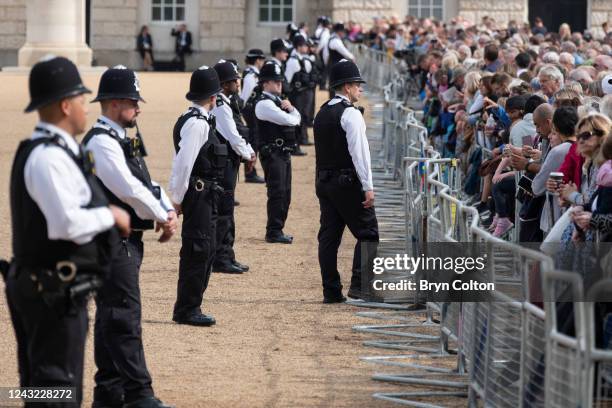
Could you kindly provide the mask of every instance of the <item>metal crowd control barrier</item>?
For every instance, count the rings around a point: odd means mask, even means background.
[[[354,302],[355,305],[385,310],[358,312],[359,316],[386,321],[392,324],[355,326],[354,330],[385,337],[364,342],[365,346],[396,350],[408,350],[410,354],[362,357],[368,362],[412,370],[407,373],[376,373],[372,379],[422,387],[417,391],[385,393],[374,393],[375,398],[415,407],[437,407],[423,400],[467,397],[466,405],[496,407],[580,407],[609,406],[612,395],[612,352],[595,346],[594,304],[577,301],[583,293],[582,283],[577,274],[554,270],[552,259],[537,251],[494,237],[481,227],[478,211],[459,199],[461,182],[454,159],[444,159],[429,145],[426,130],[417,120],[418,114],[406,107],[406,81],[399,76],[398,63],[383,53],[360,47],[354,49],[370,92],[383,94],[382,131],[372,154],[378,153],[373,182],[377,193],[377,211],[381,220],[381,238],[412,255],[426,242],[478,242],[485,246],[489,260],[486,272],[490,281],[495,282],[498,289],[487,302],[426,302],[424,311],[417,311],[422,300],[418,295],[391,303]],[[563,293],[571,293],[573,301],[569,302],[574,318],[575,336],[569,336],[558,329],[558,313],[564,302],[555,301]],[[602,292],[612,290],[612,281],[606,281],[593,289]],[[426,320],[414,322],[419,315]],[[423,392],[422,386],[434,388]],[[485,156],[491,152],[483,146]],[[435,363],[445,361],[443,368]]]

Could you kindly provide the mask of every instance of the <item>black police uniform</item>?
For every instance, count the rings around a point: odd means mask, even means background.
[[[228,158],[223,177],[220,181],[220,185],[223,189],[218,205],[218,212],[215,259],[213,270],[218,272],[237,273],[247,272],[248,267],[236,261],[235,253],[233,247],[235,239],[235,224],[234,213],[235,191],[241,156],[235,152],[229,140],[225,139],[220,131],[217,131],[217,136],[221,142],[226,144],[228,152]],[[248,129],[244,124],[240,116],[240,103],[238,95],[234,94],[229,97],[220,94],[217,98],[216,107],[222,109],[220,114],[215,116],[221,121],[227,117],[223,109],[226,104],[230,109],[232,113],[232,118],[241,137],[248,136]],[[236,80],[240,77],[235,67],[229,62],[222,60],[213,67],[217,72],[221,83]],[[243,147],[247,147],[246,141],[240,143]],[[252,154],[253,150],[249,149],[246,153]]]
[[[298,109],[301,115],[301,123],[297,132],[297,141],[299,145],[309,145],[307,131],[308,123],[312,121],[312,117],[310,115],[310,111],[314,105],[314,92],[316,85],[312,64],[309,59],[307,62],[308,56],[299,56],[295,54],[290,57],[290,60],[296,60],[299,64],[300,70],[294,74],[289,85],[290,92],[289,99],[293,106]],[[294,39],[294,48],[307,44],[305,38],[300,35],[296,35]],[[310,70],[307,70],[306,64],[310,64]]]
[[[327,45],[329,53],[328,66],[330,70],[336,63],[345,58],[342,54],[337,51],[333,49],[329,48],[330,42],[334,39],[339,39],[343,44],[344,41],[337,33],[345,30],[343,23],[336,23],[333,28],[333,33],[330,37]],[[330,81],[331,83],[331,78]]]
[[[291,153],[296,143],[296,125],[281,125],[262,119],[257,115],[256,123],[257,127],[261,163],[264,170],[268,197],[267,204],[267,212],[268,218],[266,228],[266,241],[273,242],[292,243],[292,237],[284,234],[283,230],[288,214],[291,198]],[[260,72],[260,81],[271,80],[281,80],[282,75],[276,64],[266,63]],[[280,110],[281,102],[280,98],[264,92],[256,103],[255,110],[257,114],[258,105],[267,100],[272,101]]]
[[[132,232],[128,237],[121,240],[121,246],[117,255],[113,260],[110,275],[96,297],[96,317],[94,335],[94,357],[98,369],[94,377],[96,384],[94,391],[94,406],[118,406],[124,403],[136,406],[166,406],[153,398],[152,380],[146,365],[142,340],[141,313],[142,309],[139,281],[139,274],[144,255],[143,232],[154,228],[154,221],[140,218],[133,207],[121,200],[100,180],[110,203],[122,208],[130,214]],[[119,144],[123,153],[125,162],[130,172],[158,201],[161,197],[161,188],[154,187],[144,158],[146,152],[139,131],[134,139],[127,137],[121,138],[115,129],[101,119],[85,136],[81,144],[86,147],[94,138],[111,138]],[[92,102],[114,99],[124,99],[141,100],[134,72],[121,67],[106,70],[100,81],[98,95]]]
[[[103,278],[108,274],[114,247],[119,240],[115,228],[97,234],[89,243],[80,244],[70,241],[49,239],[47,221],[40,208],[27,191],[24,172],[30,154],[40,145],[60,147],[82,173],[91,193],[90,201],[84,208],[93,209],[107,206],[108,202],[93,174],[93,162],[81,151],[75,155],[62,137],[47,128],[37,127],[36,131],[43,137],[21,141],[12,166],[10,190],[14,258],[9,269],[5,272],[7,301],[16,336],[20,382],[20,387],[75,387],[76,391],[71,402],[26,402],[25,406],[78,407],[82,400],[82,383],[85,343],[88,326],[87,302],[91,291],[101,286]],[[69,60],[60,57],[36,64],[32,69],[29,81],[32,100],[25,112],[29,112],[64,98],[90,92],[82,83],[76,67]]]
[[[346,132],[341,125],[341,119],[346,109],[356,109],[353,105],[344,98],[331,105],[329,100],[320,109],[314,120],[314,132],[316,156],[316,192],[319,199],[321,214],[319,235],[319,260],[323,284],[324,303],[333,303],[345,300],[342,294],[342,287],[337,267],[337,253],[346,225],[357,240],[354,253],[352,275],[349,296],[363,299],[362,273],[369,263],[369,259],[362,265],[362,249],[366,250],[366,258],[372,259],[379,238],[377,222],[374,208],[364,208],[362,203],[364,199],[364,192],[357,173],[353,159],[349,151]],[[363,82],[355,64],[346,60],[333,67],[330,73],[330,88],[348,82]]]
[[[199,151],[191,171],[188,188],[181,204],[184,217],[182,227],[182,245],[180,253],[179,276],[177,288],[177,299],[174,307],[173,320],[178,323],[205,326],[215,324],[214,318],[202,314],[201,307],[204,292],[207,287],[214,259],[216,243],[217,211],[219,195],[224,189],[218,185],[223,178],[227,160],[227,146],[218,139],[213,116],[206,118],[197,108],[191,107],[188,112],[180,116],[173,129],[173,139],[176,152],[180,152],[181,130],[187,121],[193,117],[207,122],[209,126],[208,139]],[[192,75],[190,83],[190,91],[187,95],[187,100],[196,101],[207,99],[221,91],[218,75],[213,68],[197,69]]]

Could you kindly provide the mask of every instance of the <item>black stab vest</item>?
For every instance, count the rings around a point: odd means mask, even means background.
[[[296,144],[297,141],[296,136],[296,126],[283,126],[267,121],[261,120],[258,118],[256,119],[257,139],[260,145],[260,146],[269,145],[279,145],[278,139],[283,141],[282,146],[289,148],[293,148]],[[270,97],[266,94],[262,93],[260,97],[256,102],[255,106],[262,101],[267,99],[273,101],[280,109],[281,103],[279,99]]]
[[[97,136],[102,137],[109,137],[118,142],[123,152],[126,163],[132,175],[142,183],[154,196],[158,201],[161,197],[161,193],[160,189],[153,186],[150,175],[142,154],[142,149],[140,139],[132,139],[128,137],[120,138],[116,131],[111,128],[92,127],[88,132],[82,141],[82,145],[86,146],[90,140]],[[131,221],[131,228],[137,230],[148,230],[154,228],[154,220],[144,220],[137,215],[135,211],[131,206],[120,199],[99,180],[111,204],[117,205],[125,210],[129,213]],[[102,122],[104,125],[109,126],[107,123]]]
[[[13,236],[12,240],[14,257],[17,265],[28,268],[54,270],[59,261],[70,261],[76,264],[79,273],[98,274],[104,276],[108,275],[114,248],[118,242],[118,231],[114,228],[97,234],[91,242],[81,245],[77,244],[71,241],[49,239],[46,219],[40,208],[32,198],[27,191],[24,176],[25,165],[32,151],[39,145],[56,146],[64,150],[76,164],[81,171],[91,191],[91,201],[83,208],[94,208],[108,206],[108,201],[103,190],[94,175],[93,163],[88,156],[74,154],[59,135],[34,139],[28,139],[21,142],[16,153],[11,172],[10,194]]]
[[[327,102],[322,106],[315,118],[313,128],[315,145],[316,161],[316,166],[317,170],[326,170],[355,169],[348,148],[346,133],[341,126],[341,118],[345,109],[353,107],[351,103],[344,99],[342,101],[332,105]]]
[[[180,144],[181,138],[180,133],[183,126],[190,118],[195,117],[199,120],[204,120],[208,122],[209,126],[208,140],[201,148],[195,161],[191,173],[191,177],[197,177],[212,182],[222,180],[226,166],[228,157],[228,152],[227,145],[218,138],[214,118],[211,114],[208,119],[203,115],[200,112],[197,108],[191,107],[188,112],[179,117],[173,129],[173,140],[176,153],[180,151]]]
[[[341,38],[334,34],[330,36],[329,41],[327,45],[329,52],[329,66],[333,66],[336,63],[345,58],[344,56],[337,51],[330,48],[329,45],[332,39],[337,38],[344,43],[344,42]]]
[[[292,78],[291,85],[292,92],[298,92],[302,91],[306,89],[313,89],[316,85],[313,78],[313,67],[311,62],[311,73],[306,72],[305,57],[301,59],[295,55],[290,58],[297,60],[300,66],[300,70],[294,74]]]

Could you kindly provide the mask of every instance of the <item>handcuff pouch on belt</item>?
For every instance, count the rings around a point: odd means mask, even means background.
[[[69,310],[74,303],[80,301],[103,286],[103,281],[101,277],[95,274],[79,273],[77,265],[71,261],[59,261],[54,270],[42,268],[30,268],[24,267],[17,273],[26,273],[35,285],[37,291],[48,306],[55,308],[58,312],[62,313]]]
[[[195,191],[200,192],[204,191],[219,192],[224,192],[223,188],[216,182],[211,181],[207,181],[201,178],[197,177],[193,177],[190,179],[190,183],[193,187]]]

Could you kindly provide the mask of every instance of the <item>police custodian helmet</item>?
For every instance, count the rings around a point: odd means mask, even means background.
[[[279,38],[275,39],[273,39],[270,43],[270,52],[272,55],[276,52],[280,52],[283,51],[287,52],[289,51],[289,47],[287,43],[283,39]]]
[[[25,108],[25,112],[30,112],[42,107],[61,100],[67,98],[86,93],[92,93],[83,84],[77,68],[71,61],[63,57],[50,57],[35,64],[32,68],[29,77],[29,85],[30,101],[29,105]]]
[[[98,93],[96,97],[92,102],[96,102],[113,99],[125,99],[138,100],[145,102],[139,93],[140,89],[139,82],[135,72],[122,65],[118,65],[104,71],[99,84]]]
[[[213,69],[217,72],[219,79],[220,83],[237,80],[241,78],[236,65],[230,61],[222,59],[213,66]]]
[[[344,59],[340,60],[340,61],[333,65],[330,71],[330,87],[333,88],[342,84],[352,82],[365,83],[366,81],[362,78],[358,68],[354,62]]]
[[[221,89],[219,77],[215,69],[207,66],[202,66],[194,71],[191,76],[189,92],[186,94],[186,98],[191,101],[198,101],[206,99],[220,92]]]
[[[271,61],[264,64],[260,71],[259,76],[259,82],[268,81],[282,81],[284,78],[282,74],[281,67],[276,63]]]

